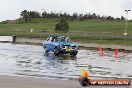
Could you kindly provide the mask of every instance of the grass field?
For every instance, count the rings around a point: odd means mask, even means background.
[[[103,43],[119,44],[123,44],[132,45],[132,41],[131,43],[132,37],[132,22],[128,22],[128,28],[127,30],[128,36],[123,36],[122,33],[124,33],[125,25],[125,21],[121,21],[113,20],[114,21],[106,20],[91,20],[77,21],[79,20],[73,21],[69,21],[69,26],[70,28],[68,33],[56,33],[54,32],[55,26],[59,21],[61,19],[55,18],[36,18],[34,19],[30,19],[30,23],[21,23],[17,22],[18,20],[14,23],[0,24],[0,35],[16,35],[20,37],[30,37],[45,38],[50,35],[65,35],[69,36],[75,41],[86,42]],[[34,31],[32,32],[29,30],[34,29]]]

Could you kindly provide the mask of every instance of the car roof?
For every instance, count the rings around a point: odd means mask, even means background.
[[[48,36],[51,37],[67,37],[65,36]]]

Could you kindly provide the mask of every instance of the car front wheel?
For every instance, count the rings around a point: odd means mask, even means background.
[[[70,52],[70,55],[75,57],[77,54],[76,52],[72,52],[71,54]]]
[[[45,47],[44,51],[44,55],[47,55],[48,51],[47,47]]]
[[[60,53],[59,49],[56,48],[54,51],[54,55],[58,56]]]

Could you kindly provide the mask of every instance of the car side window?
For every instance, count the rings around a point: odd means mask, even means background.
[[[52,36],[51,42],[54,42],[54,38]]]
[[[57,36],[54,40],[56,43],[58,40]]]
[[[62,37],[61,40],[63,42],[65,42],[65,37]]]
[[[50,37],[46,40],[49,42],[53,42],[54,40],[54,38],[52,37]]]

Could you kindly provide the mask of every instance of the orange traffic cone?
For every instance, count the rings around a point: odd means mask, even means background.
[[[101,56],[102,50],[102,48],[99,48],[99,53]]]
[[[116,48],[115,54],[115,58],[118,58],[119,57],[118,48]]]
[[[104,52],[102,48],[99,48],[99,53],[101,57],[102,55],[102,59],[104,56]]]
[[[87,79],[88,77],[88,71],[86,71],[85,76]]]

